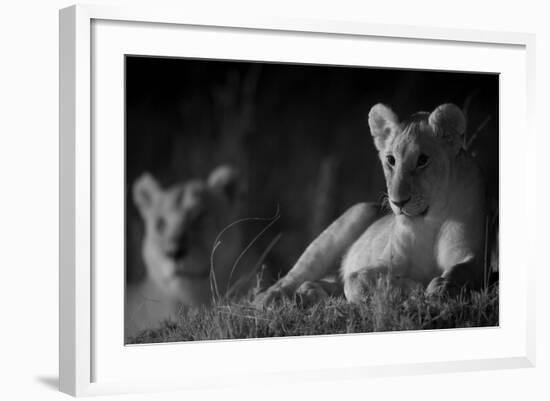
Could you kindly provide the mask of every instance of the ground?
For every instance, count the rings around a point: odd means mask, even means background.
[[[147,343],[251,338],[329,334],[362,333],[372,332],[498,326],[499,316],[498,285],[494,285],[479,292],[464,293],[457,297],[427,298],[420,289],[408,295],[386,288],[379,288],[360,305],[349,304],[343,297],[329,298],[309,306],[305,306],[295,299],[290,299],[260,309],[252,303],[253,295],[237,300],[221,300],[212,307],[185,311],[178,322],[166,322],[160,329],[144,331],[129,343]]]

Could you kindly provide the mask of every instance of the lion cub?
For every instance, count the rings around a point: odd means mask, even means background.
[[[485,197],[481,173],[473,159],[463,149],[463,136],[466,124],[464,115],[458,107],[452,104],[443,104],[430,113],[422,112],[414,114],[409,120],[402,122],[391,109],[378,103],[370,111],[368,120],[371,134],[384,171],[391,214],[382,217],[377,206],[366,203],[355,205],[333,223],[311,243],[288,274],[259,297],[257,301],[262,305],[275,298],[297,292],[303,297],[316,299],[343,291],[349,302],[360,302],[368,292],[370,287],[382,277],[389,279],[392,284],[407,288],[416,285],[424,285],[428,294],[453,292],[464,287],[479,288],[483,281],[484,209]],[[336,271],[340,273],[341,283],[321,280]]]
[[[128,286],[126,293],[125,318],[125,337],[133,337],[141,330],[154,328],[165,320],[175,318],[182,307],[197,306],[210,303],[214,294],[223,295],[227,290],[246,271],[238,266],[232,272],[234,263],[242,250],[242,235],[239,225],[230,228],[219,239],[220,243],[214,251],[214,242],[223,229],[239,217],[243,182],[236,170],[227,166],[220,166],[211,173],[207,180],[191,180],[166,189],[161,188],[158,182],[149,174],[142,175],[135,183],[133,189],[134,201],[144,221],[145,232],[142,244],[142,255],[146,268],[146,277],[140,284]]]

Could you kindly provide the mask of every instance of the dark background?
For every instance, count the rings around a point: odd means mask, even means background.
[[[357,202],[379,200],[385,188],[382,172],[367,124],[367,112],[377,102],[388,104],[402,119],[419,110],[431,111],[441,103],[452,102],[467,110],[468,125],[466,136],[468,151],[476,157],[486,175],[493,214],[498,210],[498,75],[448,72],[377,69],[373,68],[240,62],[127,56],[126,61],[126,149],[127,277],[134,282],[144,273],[140,252],[143,225],[132,200],[132,184],[144,171],[149,171],[165,186],[194,177],[206,178],[211,170],[221,163],[231,163],[242,170],[248,183],[247,207],[243,217],[271,217],[279,206],[281,218],[255,245],[260,253],[277,233],[283,236],[270,253],[266,263],[276,274],[288,270],[315,235],[347,208]],[[248,238],[254,237],[263,226],[247,224]]]

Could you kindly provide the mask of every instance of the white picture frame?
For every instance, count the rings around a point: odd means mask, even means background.
[[[304,20],[255,16],[206,15],[150,8],[113,8],[106,6],[79,5],[60,10],[60,384],[60,390],[73,395],[85,395],[201,388],[245,384],[243,377],[257,382],[354,378],[374,376],[535,366],[534,285],[533,272],[536,261],[529,257],[535,231],[536,211],[525,196],[511,200],[512,192],[503,179],[523,182],[525,194],[534,193],[537,181],[528,173],[535,170],[534,148],[517,149],[507,138],[518,130],[533,140],[534,84],[534,34],[442,29],[408,26],[376,25],[354,21]],[[430,58],[410,59],[410,68],[452,69],[502,73],[501,92],[501,307],[501,327],[458,331],[396,333],[216,342],[125,347],[107,328],[117,326],[120,317],[123,269],[116,250],[108,251],[101,241],[120,244],[116,229],[98,237],[102,219],[111,218],[115,225],[122,220],[120,197],[107,198],[101,194],[122,184],[120,126],[122,120],[120,96],[122,70],[119,55],[127,53],[174,56],[188,55],[221,58],[300,61],[365,65],[365,58],[350,58],[352,46],[380,46],[399,49],[404,53],[380,53],[375,65],[401,68],[407,65],[400,59],[410,46],[435,47],[444,56],[437,62]],[[448,344],[450,340],[471,344],[491,344],[466,350],[460,346],[430,354],[428,348],[419,359],[422,344]],[[197,34],[201,45],[192,49],[162,38]],[[319,40],[334,50],[327,55],[304,51],[304,45]],[[205,360],[241,360],[238,364],[200,367],[200,356]],[[512,280],[508,279],[506,265],[520,264],[523,272]],[[367,359],[360,353],[341,353],[340,349],[374,348]],[[100,272],[105,260],[113,260],[120,270]],[[180,364],[182,352],[197,363],[187,368]],[[239,40],[257,42],[253,35],[261,35],[261,46],[239,44]],[[374,351],[390,345],[398,357]],[[286,353],[301,356],[290,363],[279,355]],[[476,55],[459,63],[452,54]],[[511,149],[515,151],[515,169],[509,168]],[[131,370],[141,362],[150,369]],[[99,301],[95,294],[99,286],[104,294]],[[221,38],[226,42],[221,49],[214,43]],[[520,213],[509,213],[512,201]],[[111,81],[114,95],[104,90]],[[109,140],[97,135],[109,131]],[[398,349],[400,343],[417,346]],[[323,358],[316,356],[322,346]],[[179,373],[174,375],[174,366],[179,366]],[[257,362],[270,361],[265,367]]]

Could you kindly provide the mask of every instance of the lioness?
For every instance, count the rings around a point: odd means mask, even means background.
[[[478,288],[483,282],[484,207],[485,197],[481,174],[475,162],[463,149],[463,136],[466,124],[464,115],[458,107],[452,104],[442,104],[431,113],[423,112],[416,113],[407,121],[401,122],[393,111],[382,103],[371,107],[368,119],[370,130],[384,171],[389,204],[393,213],[381,217],[377,205],[364,203],[353,206],[325,230],[305,251],[291,270],[256,300],[262,305],[278,297],[297,292],[307,299],[316,299],[342,290],[349,302],[360,302],[368,292],[370,286],[382,277],[389,279],[391,284],[406,288],[419,284],[425,286],[428,294],[452,292],[463,287]],[[342,283],[321,280],[339,270]]]
[[[182,307],[208,304],[214,295],[223,295],[246,271],[234,263],[242,250],[242,233],[239,225],[232,226],[219,237],[219,245],[214,244],[216,239],[225,227],[236,220],[240,211],[240,200],[242,189],[241,178],[234,168],[221,165],[211,173],[207,180],[191,180],[164,190],[150,174],[144,174],[135,183],[133,189],[134,201],[144,221],[145,232],[142,245],[142,255],[146,268],[146,277],[140,284],[128,286],[126,294],[125,332],[127,338],[136,335],[139,331],[156,327],[162,321],[175,318]]]

